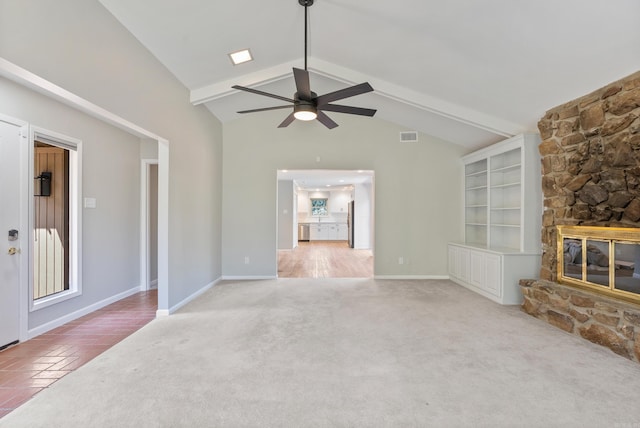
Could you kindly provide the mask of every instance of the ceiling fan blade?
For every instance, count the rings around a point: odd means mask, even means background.
[[[309,75],[308,71],[294,67],[293,69],[296,86],[299,98],[308,101],[310,101],[312,97],[311,93]]]
[[[282,128],[286,127],[292,123],[295,119],[295,117],[293,113],[291,113],[278,127],[278,128]]]
[[[373,117],[377,110],[373,109],[348,106],[332,104],[326,104],[317,108],[321,110],[358,115]]]
[[[252,93],[269,97],[274,98],[292,103],[296,102],[292,99],[285,97],[265,92],[251,88],[241,86],[237,85],[233,85],[232,88]]]
[[[323,106],[331,102],[351,97],[365,93],[373,91],[373,89],[369,83],[365,82],[365,83],[360,84],[326,94],[317,97],[317,106]]]
[[[328,128],[332,129],[338,126],[339,125],[321,111],[317,111],[317,120],[319,121]]]
[[[291,105],[285,105],[283,106],[278,106],[262,108],[254,109],[240,111],[236,112],[241,114],[265,111],[274,110],[278,109],[291,108]]]

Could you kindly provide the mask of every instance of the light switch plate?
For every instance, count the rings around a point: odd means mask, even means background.
[[[93,209],[96,208],[97,204],[96,198],[84,198],[84,208],[89,208]]]

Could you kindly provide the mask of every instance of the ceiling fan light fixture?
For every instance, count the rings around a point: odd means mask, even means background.
[[[317,112],[316,107],[310,104],[299,104],[294,106],[294,117],[299,120],[305,121],[309,121],[313,120],[317,118]]]

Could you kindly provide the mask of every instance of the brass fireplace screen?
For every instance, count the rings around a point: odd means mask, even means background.
[[[623,228],[579,226],[558,226],[558,243],[557,247],[558,259],[558,279],[560,283],[591,289],[612,296],[635,302],[640,302],[640,228]]]

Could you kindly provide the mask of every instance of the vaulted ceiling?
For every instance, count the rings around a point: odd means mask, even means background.
[[[632,0],[587,1],[583,0],[396,0],[317,0],[309,9],[309,67],[312,88],[318,95],[368,80],[376,91],[345,100],[342,104],[379,109],[376,117],[467,147],[477,148],[521,132],[536,131],[536,124],[547,109],[586,94],[640,69],[640,1]],[[204,104],[222,123],[241,117],[235,111],[277,105],[279,101],[231,89],[235,83],[292,98],[295,87],[291,67],[304,68],[304,8],[295,0],[224,1],[220,0],[99,0],[102,4],[190,90],[193,105]],[[255,60],[234,67],[226,54],[249,47]],[[341,113],[328,113],[339,124]],[[362,127],[370,119],[362,117]]]

